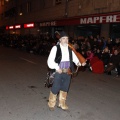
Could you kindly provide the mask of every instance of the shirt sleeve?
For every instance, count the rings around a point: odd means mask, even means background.
[[[59,67],[58,63],[55,62],[55,58],[57,50],[57,47],[56,46],[52,46],[54,47],[52,48],[48,57],[47,63],[49,68],[51,69],[55,69],[58,70],[59,68]]]
[[[73,61],[77,66],[80,65],[81,67],[81,64],[79,60],[73,51],[72,50]]]

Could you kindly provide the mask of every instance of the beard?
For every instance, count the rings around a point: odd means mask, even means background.
[[[62,44],[64,47],[67,47],[68,45],[69,44],[66,43]]]

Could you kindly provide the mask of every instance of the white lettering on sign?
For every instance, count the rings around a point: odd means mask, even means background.
[[[87,19],[88,18],[81,18],[80,20],[80,24],[86,24],[87,22],[86,23]]]
[[[108,23],[113,21],[113,16],[107,16],[106,19],[107,24]]]
[[[99,16],[95,17],[81,18],[80,19],[80,24],[88,24],[101,23],[109,23],[116,22],[120,22],[120,21],[117,21],[118,15],[111,15],[107,16],[103,16],[97,17]],[[120,18],[119,17],[119,19],[120,19]]]
[[[41,28],[42,27],[47,26],[56,26],[56,21],[51,21],[53,22],[46,22],[40,23]]]
[[[93,23],[93,19],[92,18],[88,18],[87,23]]]
[[[56,22],[54,20],[52,23],[51,21],[51,26],[56,26]]]
[[[120,22],[118,21],[117,20],[117,15],[114,15],[113,18],[113,22]]]
[[[21,28],[21,25],[16,25],[15,28]]]
[[[99,17],[94,17],[94,23],[96,23],[99,19]]]
[[[103,20],[103,16],[101,16],[99,21],[101,24]]]
[[[35,25],[33,24],[27,24],[27,27],[33,27]]]
[[[9,26],[9,29],[13,29],[14,27],[13,26]]]
[[[50,22],[46,22],[46,26],[50,26]]]

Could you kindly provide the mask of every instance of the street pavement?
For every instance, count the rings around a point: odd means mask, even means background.
[[[59,108],[55,107],[55,111],[49,111],[47,104],[50,88],[44,87],[44,82],[46,78],[47,67],[46,63],[47,59],[47,56],[43,56],[31,54],[24,51],[21,51],[16,49],[8,48],[0,46],[0,120],[120,120],[120,78],[115,77],[116,73],[114,73],[110,76],[103,74],[97,74],[93,73],[88,70],[84,71],[85,72],[80,71],[77,77],[73,78],[71,81],[70,89],[69,90],[67,100],[67,104],[69,107],[69,111],[64,111]]]

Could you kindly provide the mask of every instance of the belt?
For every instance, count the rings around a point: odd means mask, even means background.
[[[62,69],[62,71],[63,73],[67,73],[69,69],[64,69],[66,68]]]
[[[67,69],[62,69],[62,73],[72,74],[70,69],[69,68]]]

